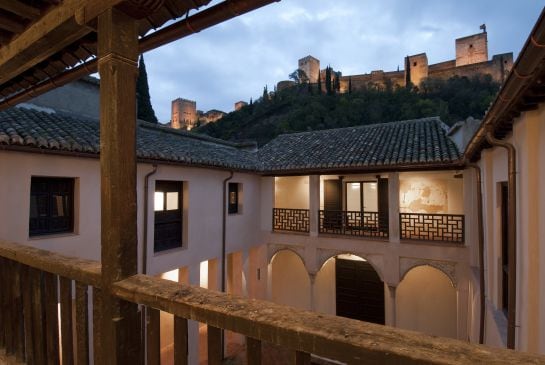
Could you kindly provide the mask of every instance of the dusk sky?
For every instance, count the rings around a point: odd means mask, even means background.
[[[500,53],[511,52],[517,57],[543,7],[542,1],[533,0],[508,1],[500,0],[422,0],[417,2],[402,0],[283,0],[145,54],[152,104],[160,122],[169,122],[171,100],[180,97],[196,100],[198,110],[218,109],[227,112],[232,111],[234,102],[259,98],[265,85],[272,91],[278,81],[285,80],[297,67],[297,60],[309,54],[319,59],[323,69],[328,64],[345,75],[368,73],[373,70],[390,71],[403,68],[404,56],[426,52],[430,64],[455,58],[454,39],[479,32],[480,24],[487,24],[489,56]],[[214,0],[209,6],[220,2]]]

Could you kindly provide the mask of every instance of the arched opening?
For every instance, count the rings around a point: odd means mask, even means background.
[[[384,284],[374,268],[366,259],[352,254],[342,254],[331,258],[326,261],[316,276],[314,295],[315,310],[317,311],[379,324],[385,324]]]
[[[407,272],[405,276],[398,286],[396,294],[396,303],[397,313],[396,318],[398,327],[418,331],[437,336],[457,338],[457,295],[450,279],[445,273],[433,267],[425,265],[416,267]]]
[[[307,271],[303,262],[299,255],[290,250],[281,250],[275,254],[271,260],[271,300],[276,303],[287,305],[307,310],[311,308],[310,289],[310,280]]]

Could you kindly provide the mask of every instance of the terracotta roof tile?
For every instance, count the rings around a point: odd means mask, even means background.
[[[76,118],[60,113],[52,113],[17,107],[0,112],[0,145],[21,146],[42,149],[98,154],[100,149],[99,138],[99,123],[95,120]],[[256,154],[242,148],[236,144],[155,125],[145,122],[139,122],[137,133],[137,156],[142,159],[149,159],[192,164],[230,169],[256,171],[258,166]]]
[[[445,165],[459,163],[461,155],[457,147],[447,136],[447,127],[437,118],[422,119],[328,130],[280,135],[256,153],[246,149],[242,145],[144,122],[138,122],[137,137],[137,156],[141,159],[155,160],[227,169],[267,173],[267,174],[324,170],[337,170],[394,169],[401,165],[406,166]],[[17,107],[0,112],[0,146],[5,145],[99,155],[99,121],[75,117],[59,113],[50,113],[32,109]]]
[[[327,130],[289,134],[281,135],[263,147],[259,152],[259,159],[265,172],[278,173],[308,169],[313,170],[332,170],[353,169],[364,170],[368,168],[389,168],[401,165],[449,164],[459,162],[461,154],[455,144],[447,137],[447,128],[438,117]]]

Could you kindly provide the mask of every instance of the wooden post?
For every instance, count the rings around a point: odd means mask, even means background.
[[[102,343],[100,347],[106,356],[101,356],[105,364],[138,364],[142,362],[140,338],[140,319],[137,309],[137,305],[117,299],[110,294],[113,283],[131,276],[137,273],[137,221],[136,196],[136,88],[138,45],[136,20],[118,10],[113,8],[101,14],[98,19],[98,67],[100,75],[100,102],[101,226],[102,298],[101,325]]]
[[[262,346],[261,341],[258,340],[250,337],[246,337],[247,353],[247,357],[246,357],[248,365],[261,365],[262,356],[261,352]]]

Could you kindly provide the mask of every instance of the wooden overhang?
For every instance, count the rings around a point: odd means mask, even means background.
[[[197,10],[209,4],[211,0],[13,0],[0,0],[0,110],[28,100],[50,90],[97,71],[97,16],[113,6],[138,19],[139,51],[142,53],[197,32],[247,12],[280,0],[228,0],[200,11]],[[166,22],[176,21],[166,26]]]
[[[468,145],[464,154],[467,161],[478,161],[482,149],[491,147],[486,140],[486,133],[491,130],[496,138],[503,139],[512,131],[514,120],[524,112],[537,109],[545,100],[545,8],[540,15],[514,65],[494,101],[487,111],[479,128]]]

